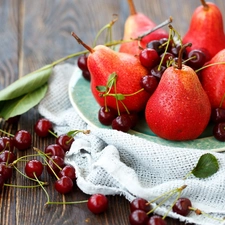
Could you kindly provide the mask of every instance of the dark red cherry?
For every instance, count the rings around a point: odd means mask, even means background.
[[[187,216],[190,211],[190,207],[192,207],[192,205],[191,201],[187,198],[179,198],[172,208],[173,212],[177,212],[175,213],[179,214],[183,216]]]
[[[95,214],[99,214],[105,212],[108,208],[108,200],[106,196],[102,194],[95,194],[93,195],[88,199],[87,206],[90,211]]]
[[[18,130],[14,136],[14,139],[13,137],[15,147],[19,150],[25,150],[29,148],[30,148],[32,140],[31,135],[28,131],[24,130]]]
[[[44,169],[42,162],[38,161],[40,160],[33,159],[33,160],[28,161],[25,166],[25,172],[27,176],[31,178],[40,177],[43,171],[43,167]]]
[[[168,67],[174,58],[175,57],[172,53],[168,52],[166,52],[160,55],[160,59],[162,62],[161,66],[162,64],[164,67]]]
[[[213,136],[218,140],[224,142],[225,140],[225,122],[220,122],[222,123],[216,123],[218,124],[214,125],[213,130]]]
[[[0,151],[7,150],[13,151],[14,149],[14,142],[12,137],[8,137],[4,136],[5,137],[0,137]]]
[[[61,134],[63,135],[58,136],[56,140],[56,144],[60,145],[62,147],[65,152],[69,151],[69,150],[71,146],[74,141],[74,138],[73,137],[69,136],[66,134]]]
[[[34,130],[36,134],[40,137],[47,137],[49,135],[49,131],[53,130],[52,129],[52,124],[48,119],[44,118],[40,118],[35,124],[34,126]]]
[[[83,71],[88,71],[87,60],[87,55],[82,55],[78,57],[77,64],[79,68]]]
[[[146,75],[142,77],[140,83],[141,87],[145,89],[144,90],[151,94],[153,94],[157,87],[159,82],[157,78],[155,76],[151,75]]]
[[[65,165],[64,159],[58,156],[51,156],[48,160],[47,171],[49,174],[54,175],[54,171],[57,175],[59,173],[60,169],[62,169]]]
[[[17,124],[21,116],[22,115],[16,115],[18,116],[11,117],[5,121],[8,123],[11,124]]]
[[[156,77],[156,79],[157,77],[159,81],[160,80],[163,74],[167,67],[163,66],[161,66],[159,67],[158,65],[156,66],[150,70],[150,75],[152,75]]]
[[[142,210],[138,209],[133,211],[132,211],[129,216],[129,219],[130,225],[146,225],[146,224],[148,220],[148,216],[146,212]]]
[[[54,186],[56,190],[57,191],[62,194],[65,194],[71,192],[73,188],[73,181],[71,180],[72,179],[66,176],[62,176],[59,180],[55,181]]]
[[[16,155],[12,152],[8,150],[5,150],[1,152],[0,155],[0,162],[4,162],[8,164],[11,163],[16,160]]]
[[[153,40],[149,42],[146,47],[152,49],[153,49],[159,54],[157,55],[161,55],[164,51],[165,48],[163,47],[159,40]]]
[[[0,165],[0,174],[3,176],[4,180],[7,180],[11,178],[12,177],[12,173],[13,171],[12,167],[4,162],[1,162]]]
[[[225,122],[225,109],[223,108],[217,107],[219,108],[216,108],[212,109],[211,116],[211,120],[215,123]]]
[[[153,49],[148,48],[144,49],[140,52],[139,57],[140,61],[143,66],[147,68],[151,68],[155,66],[159,63],[160,59],[159,55],[158,54],[154,49]]]
[[[91,81],[91,75],[89,71],[85,70],[83,72],[82,70],[82,75],[87,81]]]
[[[188,57],[186,57],[190,60],[187,61],[187,65],[193,68],[193,69],[197,69],[202,67],[206,62],[206,56],[204,52],[198,49],[194,49],[192,50],[188,53]]]
[[[150,211],[152,207],[151,206],[146,199],[141,198],[137,197],[139,198],[135,198],[130,204],[130,208],[131,212],[132,212],[138,209],[145,211],[146,213]]]
[[[59,178],[63,177],[61,176],[66,176],[71,178],[71,180],[75,181],[76,179],[76,173],[75,168],[71,165],[67,165],[63,167],[62,170],[59,171],[57,175],[58,175]]]
[[[154,215],[150,217],[146,225],[167,225],[167,222],[163,219],[161,218],[163,217],[156,215]]]
[[[132,124],[131,120],[128,114],[123,114],[121,115],[116,117],[112,122],[112,129],[113,129],[120,131],[126,132],[131,129]]]
[[[108,126],[112,124],[112,122],[117,116],[118,115],[116,110],[112,108],[107,106],[108,107],[103,106],[102,108],[101,106],[98,112],[98,120],[99,120],[101,124]]]
[[[58,144],[51,144],[46,147],[44,152],[47,154],[49,155],[47,156],[58,156],[64,159],[65,153],[64,149]]]

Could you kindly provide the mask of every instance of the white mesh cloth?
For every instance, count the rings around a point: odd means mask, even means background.
[[[216,218],[221,218],[225,216],[225,155],[222,153],[213,153],[219,161],[220,168],[218,172],[212,176],[206,179],[199,179],[193,176],[184,181],[183,177],[192,170],[201,155],[207,152],[202,150],[179,148],[169,147],[160,145],[129,134],[109,129],[104,129],[88,126],[79,116],[71,105],[68,94],[68,85],[76,66],[71,64],[63,64],[55,67],[49,82],[49,88],[46,96],[37,107],[40,114],[53,122],[54,126],[54,131],[59,135],[75,129],[88,129],[91,131],[89,135],[80,134],[75,137],[75,141],[66,157],[66,161],[75,166],[77,173],[77,183],[80,189],[88,194],[101,193],[108,195],[123,195],[130,201],[137,196],[150,200],[174,188],[178,188],[185,184],[188,185],[183,191],[181,196],[189,198],[192,202],[193,207],[198,208]],[[209,225],[225,224],[220,221],[201,215],[196,215],[193,211],[186,217],[180,216],[170,211],[169,216],[175,218],[191,223]],[[173,199],[166,203],[155,212],[162,215],[166,212]]]

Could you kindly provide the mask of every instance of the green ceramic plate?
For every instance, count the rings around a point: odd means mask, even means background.
[[[98,120],[97,116],[98,114],[99,106],[96,102],[91,92],[90,87],[90,82],[86,81],[81,75],[80,69],[77,69],[72,76],[69,85],[69,96],[71,103],[83,120],[89,124],[89,125],[94,126],[101,128],[111,129],[110,127],[102,125]],[[209,150],[219,152],[225,151],[225,142],[220,142],[215,139],[212,135],[211,131],[213,126],[208,126],[204,132],[199,138],[192,141],[184,141],[180,142],[168,141],[158,137],[151,132],[143,118],[134,129],[129,132],[131,135],[135,135],[150,141],[165,145],[180,147],[192,148],[196,149]]]

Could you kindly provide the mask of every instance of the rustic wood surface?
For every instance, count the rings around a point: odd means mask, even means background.
[[[123,28],[124,22],[129,13],[126,0],[97,0],[93,1],[87,0],[68,0],[64,1],[58,0],[0,0],[0,90],[8,85],[20,77],[45,65],[70,54],[83,50],[70,35],[71,31],[75,31],[87,44],[91,44],[98,30],[111,20],[113,14],[118,14],[119,18],[114,26],[113,33],[115,39],[121,39],[123,35]],[[68,205],[69,206],[57,205],[45,206],[46,196],[41,188],[31,189],[5,187],[2,191],[0,197],[0,224],[5,225],[68,225],[77,224],[81,225],[88,224],[93,225],[97,224],[108,225],[128,225],[129,205],[128,201],[122,197],[118,196],[113,196],[109,197],[109,208],[106,213],[99,215],[94,215],[87,210],[86,204]],[[147,15],[157,24],[173,16],[173,25],[178,32],[182,35],[187,31],[191,15],[195,8],[200,5],[200,1],[194,0],[150,0],[134,0],[137,11],[141,11]],[[42,149],[47,145],[54,142],[54,137],[44,138],[39,138],[34,134],[33,127],[40,115],[33,109],[22,115],[18,124],[9,124],[0,119],[0,128],[14,135],[17,129],[25,129],[32,133],[33,140],[33,146]],[[57,201],[65,200],[70,201],[83,200],[89,198],[76,187],[73,193],[66,196],[65,199],[54,191],[53,185],[49,185],[46,189],[50,194],[52,200]],[[14,184],[30,185],[30,181],[23,178],[15,172],[10,182]],[[225,13],[225,0],[215,0],[214,2],[220,7],[222,12]],[[167,225],[180,225],[185,224],[175,220],[167,218]],[[42,178],[51,184],[54,179],[48,176]],[[30,150],[17,153],[17,157],[27,154]],[[25,162],[19,164],[19,169],[23,169]],[[68,61],[74,63],[75,58]]]

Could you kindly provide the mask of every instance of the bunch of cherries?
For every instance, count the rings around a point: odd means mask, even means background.
[[[138,197],[137,196],[130,204],[130,212],[131,212],[129,216],[130,225],[165,225],[167,224],[164,217],[160,216],[156,214],[153,214],[154,210],[149,202],[145,199]],[[173,206],[172,211],[178,214],[183,216],[187,216],[191,210],[192,205],[191,201],[187,198],[179,198]]]
[[[15,135],[9,134],[8,136],[4,136],[0,137],[0,192],[4,186],[15,186],[7,183],[7,181],[11,178],[13,173],[13,169],[16,169],[16,164],[21,160],[27,159],[24,170],[24,176],[44,186],[46,182],[42,182],[38,180],[43,172],[44,168],[46,168],[47,173],[57,178],[54,183],[54,187],[57,192],[61,194],[66,194],[72,191],[74,186],[76,183],[76,172],[74,167],[70,164],[66,164],[64,160],[65,154],[70,148],[75,139],[74,137],[67,134],[63,134],[56,137],[56,142],[47,146],[43,151],[36,149],[37,154],[33,154],[34,157],[30,158],[32,155],[26,156],[26,155],[19,158],[16,157],[16,151],[22,151],[26,150],[30,148],[32,144],[32,139],[31,135],[28,131],[21,129],[16,132]],[[88,209],[95,214],[100,213],[106,211],[108,205],[108,201],[105,195],[99,194],[94,194],[86,201]],[[48,119],[42,118],[36,122],[34,129],[35,133],[40,137],[46,137],[50,133],[55,135],[52,131],[52,123]]]

